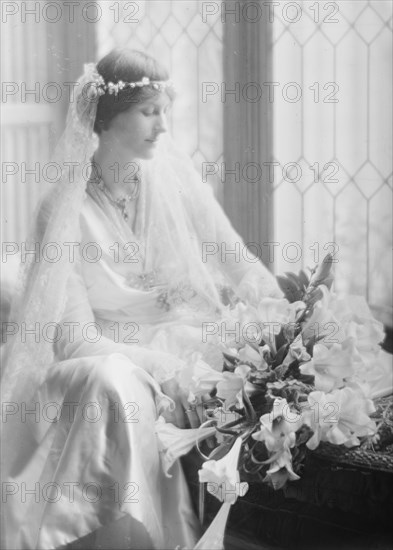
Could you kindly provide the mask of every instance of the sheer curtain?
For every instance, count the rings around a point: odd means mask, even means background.
[[[50,142],[54,134],[55,112],[49,103],[44,100],[43,86],[51,80],[50,76],[47,33],[47,24],[43,19],[27,21],[23,25],[20,17],[8,17],[7,24],[2,24],[1,47],[2,81],[3,81],[1,115],[1,146],[2,168],[1,195],[1,239],[3,243],[19,241],[24,238],[27,230],[27,222],[31,214],[31,205],[37,201],[40,193],[40,181],[43,165],[48,159]]]
[[[274,34],[273,57],[275,92],[273,106],[274,116],[274,154],[279,166],[275,169],[274,190],[274,235],[283,253],[277,254],[276,272],[282,272],[312,265],[329,251],[336,252],[336,290],[365,295],[379,317],[391,324],[392,290],[392,70],[392,6],[389,1],[347,1],[333,2],[307,2],[280,4],[274,12]],[[285,247],[289,243],[297,244]]]
[[[63,129],[68,106],[73,97],[73,85],[83,70],[83,63],[94,60],[96,48],[95,35],[95,24],[89,21],[80,3],[75,3],[74,12],[70,11],[70,3],[62,0],[52,5],[27,0],[19,5],[10,3],[5,8],[2,21],[1,46],[2,79],[1,132],[2,177],[1,186],[1,240],[4,244],[3,252],[22,249],[22,243],[30,226],[32,213],[44,186],[53,180],[54,174],[47,165],[53,148]],[[7,255],[6,260],[12,260],[12,255]],[[2,265],[4,272],[8,266]],[[6,243],[11,243],[6,250]]]

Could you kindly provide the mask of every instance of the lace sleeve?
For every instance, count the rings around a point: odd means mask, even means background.
[[[113,353],[120,353],[126,356],[138,366],[144,369],[160,384],[174,377],[185,364],[182,360],[168,353],[154,350],[133,344],[118,343],[100,333],[100,327],[96,320],[88,299],[87,290],[82,273],[80,257],[77,259],[67,286],[67,300],[63,316],[60,325],[60,337],[55,346],[55,353],[59,360],[64,360],[79,357],[105,355]]]
[[[196,226],[201,238],[202,254],[205,253],[207,261],[215,262],[233,287],[236,294],[243,300],[253,303],[257,303],[264,297],[271,297],[282,298],[283,296],[275,277],[263,263],[246,246],[242,238],[233,227],[229,219],[214,195],[209,185],[203,183],[192,199],[195,204],[199,204],[198,211],[194,207],[194,217]]]

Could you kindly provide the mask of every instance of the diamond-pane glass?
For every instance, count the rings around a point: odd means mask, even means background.
[[[392,14],[391,2],[346,0],[334,2],[296,2],[301,8],[300,21],[290,22],[282,1],[275,9],[273,59],[274,81],[279,83],[278,93],[273,104],[274,118],[274,156],[282,168],[287,163],[299,163],[301,176],[298,182],[291,182],[292,174],[280,171],[274,186],[274,217],[275,239],[284,247],[287,242],[296,242],[301,252],[297,262],[290,262],[282,254],[278,255],[275,270],[281,272],[311,266],[329,251],[336,251],[336,290],[365,295],[372,306],[385,310],[392,305],[392,195],[391,183],[392,161],[392,67],[391,62],[392,36],[389,24]],[[287,83],[296,83],[301,91],[299,102],[289,102],[282,93]]]

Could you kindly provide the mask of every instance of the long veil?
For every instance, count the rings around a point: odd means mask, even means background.
[[[86,186],[93,169],[91,159],[98,142],[93,131],[99,97],[95,83],[99,77],[94,64],[86,64],[83,76],[79,79],[75,99],[70,105],[64,133],[56,149],[52,163],[60,173],[37,207],[31,230],[26,241],[26,249],[35,253],[26,254],[21,264],[17,290],[12,304],[7,334],[12,336],[6,344],[3,358],[1,388],[2,406],[2,460],[4,477],[20,449],[21,443],[18,439],[21,406],[30,402],[56,359],[53,344],[53,335],[61,321],[67,298],[67,285],[74,266],[73,258],[80,238],[80,218],[86,197]],[[149,215],[146,231],[146,248],[152,243],[159,243],[159,247],[155,246],[155,263],[161,266],[161,277],[170,283],[173,300],[181,298],[197,311],[204,312],[205,320],[216,319],[224,308],[221,297],[221,289],[230,287],[237,291],[240,278],[247,279],[244,268],[234,261],[228,267],[218,253],[205,258],[203,245],[210,245],[217,249],[223,242],[232,250],[241,240],[230,224],[208,184],[202,182],[190,159],[177,148],[170,137],[165,136],[153,160],[141,162],[142,192],[140,205]],[[266,295],[278,295],[278,288],[272,275],[259,263],[249,262],[249,273],[260,278],[259,285]]]
[[[6,343],[5,354],[2,365],[2,379],[1,390],[3,403],[28,401],[45,376],[46,371],[53,360],[53,349],[51,337],[45,337],[46,331],[50,331],[60,319],[64,308],[66,286],[72,267],[70,260],[70,246],[79,240],[78,220],[85,195],[85,187],[82,183],[85,177],[86,168],[95,146],[93,134],[98,98],[92,85],[98,76],[94,64],[86,64],[83,76],[79,79],[74,101],[70,103],[65,130],[56,148],[51,164],[57,172],[55,183],[45,183],[49,188],[44,193],[33,218],[33,223],[25,242],[26,253],[21,261],[16,291],[11,306],[10,318],[12,323],[7,332],[12,336]],[[36,331],[36,336],[32,338],[25,337],[31,330]]]

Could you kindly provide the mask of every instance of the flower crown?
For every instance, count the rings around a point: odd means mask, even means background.
[[[164,81],[158,81],[150,80],[149,77],[143,77],[140,81],[132,82],[126,82],[119,80],[116,84],[112,82],[108,82],[106,85],[104,78],[100,75],[93,81],[97,88],[98,95],[101,96],[107,93],[110,95],[114,94],[116,96],[118,95],[119,91],[121,91],[128,88],[132,89],[139,88],[146,86],[150,86],[157,91],[162,92],[167,88],[172,88],[174,91],[174,86],[172,80]]]

